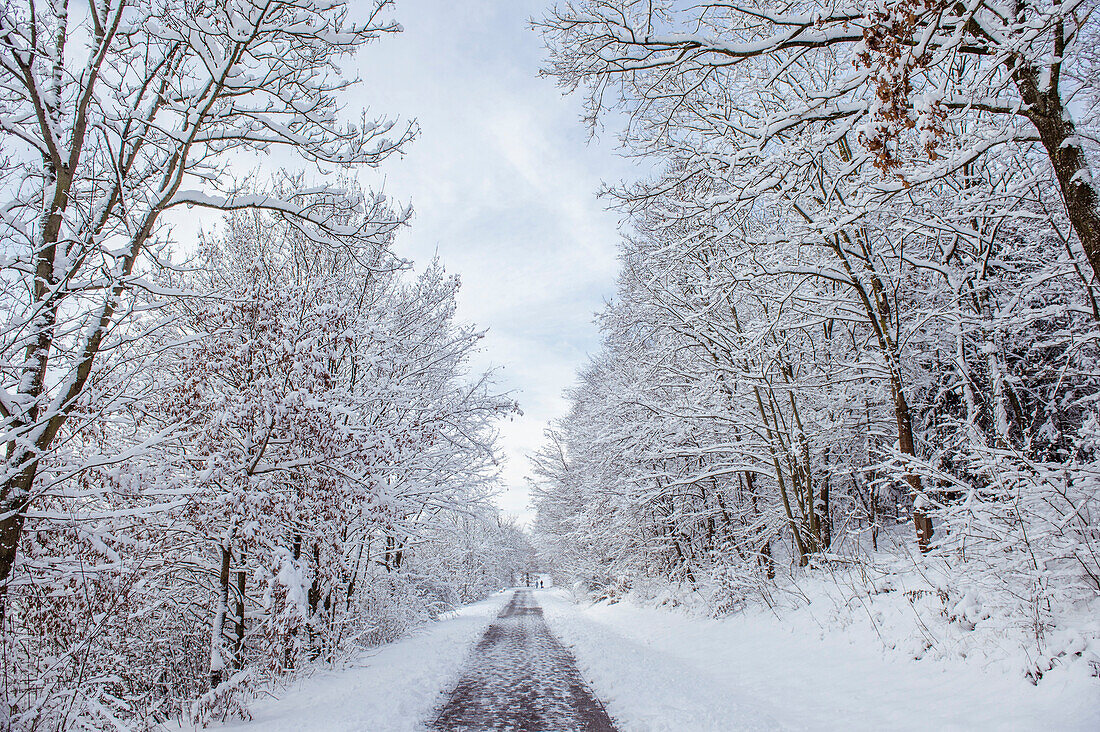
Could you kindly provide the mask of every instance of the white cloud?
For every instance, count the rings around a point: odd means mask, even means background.
[[[541,38],[527,27],[527,18],[544,12],[545,0],[449,2],[442,0],[402,0],[395,11],[406,32],[386,38],[360,55],[357,70],[364,80],[352,104],[370,105],[372,112],[418,118],[423,133],[402,159],[389,162],[379,175],[363,179],[417,208],[413,226],[399,239],[399,251],[422,264],[437,251],[450,271],[459,273],[463,282],[459,316],[490,329],[481,363],[500,365],[503,386],[516,391],[525,415],[501,426],[506,487],[498,500],[504,510],[530,518],[523,478],[528,470],[525,455],[538,447],[545,424],[566,409],[561,393],[597,340],[591,317],[613,290],[616,270],[617,215],[606,211],[594,195],[602,182],[632,175],[632,167],[604,145],[586,143],[578,99],[563,98],[552,81],[536,76],[542,55]]]

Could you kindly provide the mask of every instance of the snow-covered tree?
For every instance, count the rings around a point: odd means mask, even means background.
[[[533,23],[549,42],[548,72],[568,90],[583,90],[588,124],[619,123],[624,153],[657,162],[653,177],[606,191],[627,215],[618,295],[599,320],[605,344],[570,395],[574,405],[536,461],[537,526],[553,546],[581,547],[578,576],[604,587],[662,576],[698,586],[723,582],[732,594],[767,585],[776,558],[813,566],[843,553],[878,549],[879,532],[899,517],[913,520],[916,549],[990,589],[1006,607],[1027,596],[1039,639],[1057,604],[1084,602],[1096,588],[1096,540],[1077,516],[1096,515],[1095,452],[1090,436],[1096,416],[1096,200],[1090,173],[1092,111],[1070,100],[1093,96],[1096,17],[1082,5],[932,5],[907,3],[790,6],[595,0],[561,4]],[[1042,567],[1059,567],[1057,587],[1038,578]]]
[[[70,9],[68,2],[6,4],[0,17],[0,108],[5,155],[0,173],[9,200],[4,207],[4,367],[0,407],[9,441],[0,493],[0,613],[26,518],[36,498],[38,473],[79,404],[104,402],[109,396],[89,395],[106,366],[126,367],[105,357],[137,334],[126,325],[147,306],[140,301],[145,292],[160,294],[147,275],[165,260],[164,212],[189,205],[221,209],[264,208],[281,212],[312,238],[335,243],[350,236],[384,235],[403,222],[403,215],[386,210],[383,219],[363,219],[364,228],[348,229],[305,204],[298,189],[281,198],[238,195],[226,168],[229,159],[282,148],[308,162],[326,166],[376,165],[405,144],[412,132],[384,120],[348,124],[338,119],[338,96],[350,84],[339,71],[338,60],[398,26],[383,18],[386,1],[355,15],[347,4],[298,0],[271,2],[132,2],[117,0]]]
[[[422,545],[458,539],[444,530],[456,515],[485,515],[498,460],[493,423],[516,406],[469,366],[483,333],[454,319],[459,282],[434,261],[413,277],[392,242],[411,212],[356,186],[346,169],[378,166],[409,143],[416,129],[383,118],[346,120],[346,57],[399,27],[390,17],[390,2],[99,0],[91,3],[8,3],[0,12],[0,176],[3,261],[0,413],[7,445],[0,485],[0,613],[4,722],[17,726],[111,728],[160,722],[191,709],[196,720],[245,711],[239,692],[252,678],[393,636],[373,635],[388,613],[425,618],[442,608],[422,590],[431,581],[448,588],[465,580],[408,567]],[[214,212],[200,241],[174,240],[169,213],[190,207]],[[273,153],[283,165],[305,164],[308,174],[291,170],[265,186],[247,169]]]

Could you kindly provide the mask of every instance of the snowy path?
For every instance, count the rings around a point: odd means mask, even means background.
[[[573,657],[550,632],[542,616],[542,610],[529,590],[517,590],[509,603],[490,626],[474,651],[469,667],[431,728],[443,732],[463,732],[477,730],[514,730],[526,732],[613,732],[614,728],[602,706],[591,694],[580,675]]]
[[[406,732],[509,729],[572,732],[612,729],[609,714],[619,732],[739,732],[745,730],[891,730],[1100,731],[1100,705],[1093,679],[1048,678],[1038,687],[975,662],[915,661],[900,652],[886,651],[869,629],[825,630],[804,610],[778,618],[752,611],[720,621],[627,604],[579,605],[559,589],[498,594],[488,601],[465,607],[401,640],[366,653],[350,666],[296,677],[253,706],[254,721],[231,726],[242,732]]]

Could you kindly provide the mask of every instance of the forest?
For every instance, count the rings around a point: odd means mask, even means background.
[[[841,624],[876,611],[883,597],[904,595],[917,658],[1001,645],[1020,658],[1014,671],[1037,683],[1054,667],[1077,662],[1100,675],[1096,645],[1100,587],[1100,465],[1098,451],[1100,204],[1096,178],[1100,69],[1097,5],[1091,2],[897,0],[882,2],[662,2],[579,0],[558,5],[533,22],[548,46],[545,73],[582,98],[592,134],[615,134],[623,151],[656,172],[602,191],[625,223],[617,293],[597,317],[603,343],[569,392],[570,411],[549,429],[535,461],[536,536],[546,552],[562,557],[567,576],[601,597],[635,596],[676,605],[692,595],[719,616],[752,607],[789,608],[823,598],[840,606]],[[888,646],[896,629],[877,626]]]
[[[619,278],[594,323],[600,339],[530,461],[531,525],[501,510],[502,426],[521,414],[517,396],[480,357],[488,330],[462,317],[460,279],[437,258],[413,263],[399,245],[414,212],[380,182],[422,134],[416,120],[375,112],[354,68],[361,50],[399,42],[401,5],[391,0],[3,0],[0,16],[0,730],[166,729],[243,720],[272,684],[394,642],[459,608],[495,595],[505,627],[537,628],[559,659],[572,659],[547,628],[572,628],[581,663],[565,663],[574,686],[601,661],[569,615],[581,600],[683,608],[729,622],[766,610],[780,621],[807,606],[832,608],[822,635],[867,619],[883,646],[917,659],[982,657],[1037,687],[1068,668],[1094,682],[1100,674],[1100,182],[1100,10],[1096,0],[563,0],[535,15],[525,33],[545,46],[542,76],[579,103],[591,138],[611,137],[639,174],[598,192],[620,219]],[[493,594],[544,572],[564,589],[541,593],[551,626],[532,592]],[[414,661],[393,653],[395,674],[417,680]],[[449,684],[447,660],[425,676]]]
[[[484,332],[455,318],[458,280],[434,261],[414,275],[393,244],[412,211],[358,185],[352,174],[401,154],[417,133],[416,125],[382,117],[351,119],[343,110],[353,80],[340,65],[362,47],[399,31],[384,0],[364,12],[347,3],[311,0],[206,2],[198,0],[43,2],[4,3],[0,16],[0,227],[3,246],[0,283],[0,417],[5,443],[0,491],[0,729],[142,729],[181,716],[199,723],[240,712],[249,686],[309,662],[335,658],[348,647],[384,643],[438,613],[509,583],[530,557],[526,536],[488,501],[498,464],[495,423],[516,411],[516,402],[469,365]],[[204,223],[196,239],[177,241],[172,232],[197,219]]]

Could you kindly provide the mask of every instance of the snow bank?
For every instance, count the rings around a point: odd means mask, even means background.
[[[941,658],[917,661],[903,649],[888,649],[871,625],[852,624],[844,628],[830,626],[814,615],[811,606],[776,617],[765,610],[752,610],[721,620],[693,617],[679,610],[640,607],[628,602],[577,607],[565,591],[537,593],[551,627],[573,651],[583,674],[624,732],[677,730],[808,729],[883,730],[1100,730],[1100,687],[1080,663],[1033,686],[1018,675],[996,671],[980,661]]]
[[[457,681],[470,649],[499,610],[509,593],[499,593],[485,601],[464,607],[398,641],[364,653],[344,668],[318,671],[309,676],[298,676],[273,693],[274,697],[257,701],[251,706],[252,722],[230,724],[218,729],[246,732],[356,731],[385,732],[402,732],[421,729]]]

